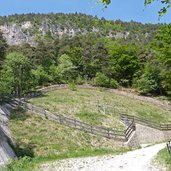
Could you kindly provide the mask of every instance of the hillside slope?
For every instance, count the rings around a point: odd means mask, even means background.
[[[131,41],[141,41],[148,42],[152,37],[155,32],[160,26],[159,24],[143,24],[136,22],[130,21],[132,22],[123,22],[119,20],[114,21],[106,20],[103,18],[99,19],[95,17],[89,15],[74,13],[76,14],[66,14],[60,13],[56,14],[50,13],[52,14],[32,14],[14,15],[10,16],[0,17],[0,32],[2,32],[9,45],[19,45],[27,43],[33,46],[36,46],[36,41],[44,36],[60,37],[66,34],[72,37],[80,34],[84,35],[88,33],[93,33],[98,34],[101,36],[113,37],[115,39],[125,39]]]

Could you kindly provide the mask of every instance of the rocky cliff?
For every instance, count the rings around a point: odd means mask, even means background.
[[[0,31],[3,35],[9,45],[21,45],[27,43],[32,46],[36,46],[36,40],[44,36],[49,35],[54,37],[56,36],[60,37],[66,34],[72,37],[79,34],[95,33],[104,36],[111,37],[117,39],[126,39],[130,38],[130,40],[135,40],[146,39],[150,38],[153,33],[159,28],[159,25],[145,24],[134,22],[123,22],[119,20],[117,21],[113,21],[109,20],[101,19],[83,14],[64,14],[29,14],[15,15],[4,17],[0,17]]]
[[[9,45],[21,45],[27,43],[31,45],[31,46],[35,46],[36,44],[36,39],[39,35],[39,37],[44,36],[48,33],[50,32],[52,36],[56,36],[60,37],[66,34],[72,37],[78,34],[86,34],[89,32],[85,29],[76,28],[64,27],[63,27],[59,25],[50,24],[50,23],[46,21],[42,23],[39,27],[40,28],[35,28],[31,21],[27,21],[20,24],[12,23],[8,24],[0,25],[0,32],[2,32],[3,36],[6,40]],[[105,36],[112,37],[113,37],[117,39],[122,38],[120,39],[125,39],[129,36],[129,32],[120,32],[114,33],[110,32]],[[91,32],[96,33],[102,32],[93,26]]]

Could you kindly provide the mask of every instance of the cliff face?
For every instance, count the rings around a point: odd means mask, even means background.
[[[15,23],[10,23],[2,25],[0,25],[0,32],[2,32],[3,36],[6,40],[9,45],[21,45],[27,43],[31,45],[32,46],[36,46],[36,41],[37,37],[41,37],[44,36],[49,33],[53,36],[57,36],[60,37],[66,34],[72,37],[76,35],[81,34],[83,35],[88,33],[89,32],[97,33],[101,33],[102,31],[92,26],[92,29],[88,31],[88,30],[85,29],[68,27],[61,26],[61,24],[52,24],[48,21],[46,20],[43,22],[38,26],[34,26],[31,21],[29,21],[23,22],[19,24]],[[129,32],[116,32],[114,33],[109,30],[109,33],[106,34],[106,36],[111,37],[113,37],[117,39],[125,39],[129,36]]]
[[[23,44],[28,43],[33,46],[35,45],[35,35],[32,35],[30,31],[32,30],[33,26],[31,23],[32,22],[26,22],[19,25],[15,23],[13,23],[2,25],[0,27],[0,31],[2,32],[3,36],[6,40],[9,45],[19,45]]]

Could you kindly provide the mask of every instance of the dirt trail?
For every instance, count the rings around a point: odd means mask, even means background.
[[[56,162],[50,164],[50,163],[42,165],[41,170],[48,171],[99,171],[165,171],[166,169],[162,167],[157,166],[153,163],[153,159],[159,151],[165,147],[166,145],[164,142],[163,144],[159,144],[152,146],[128,152],[122,155],[118,155],[114,156],[110,155],[111,156],[103,156],[95,157],[81,158],[69,159],[63,160]]]

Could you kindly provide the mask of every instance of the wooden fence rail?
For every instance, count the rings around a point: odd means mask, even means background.
[[[152,128],[157,129],[163,131],[167,131],[171,130],[171,125],[170,123],[166,124],[162,124],[152,121],[151,121],[137,117],[137,116],[128,115],[124,114],[121,114],[120,117],[121,120],[125,122],[128,122],[133,120],[136,122],[134,123],[139,123],[143,125],[148,126]]]
[[[57,114],[52,113],[40,107],[27,103],[26,102],[19,99],[14,99],[11,104],[13,105],[22,107],[23,109],[28,110],[48,119],[57,123],[63,125],[73,128],[96,135],[111,139],[113,139],[121,141],[127,141],[131,135],[134,130],[135,130],[135,126],[134,121],[132,121],[126,130],[117,130],[110,128],[92,125],[92,124],[85,123],[78,120]]]

